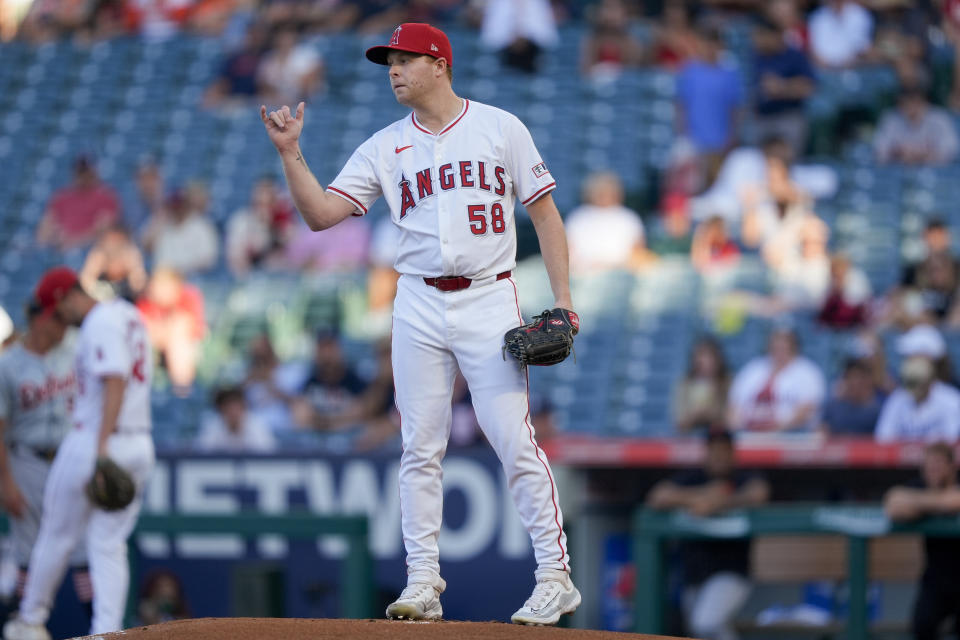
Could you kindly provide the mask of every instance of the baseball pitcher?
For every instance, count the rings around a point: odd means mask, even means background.
[[[534,223],[557,307],[528,328],[531,334],[543,332],[546,324],[571,337],[579,320],[571,311],[566,238],[561,218],[550,194],[557,186],[523,123],[510,113],[457,96],[452,89],[452,50],[445,33],[427,24],[405,23],[396,28],[388,45],[370,48],[365,54],[372,62],[387,66],[387,77],[396,99],[413,113],[374,134],[356,150],[341,172],[325,190],[310,171],[297,143],[304,124],[304,104],[269,112],[261,106],[261,119],[280,155],[287,180],[300,213],[312,230],[326,229],[353,215],[364,215],[379,196],[385,199],[400,233],[395,268],[401,274],[393,314],[392,357],[403,446],[399,476],[402,532],[407,553],[408,585],[387,611],[388,618],[433,620],[443,616],[439,597],[446,585],[440,574],[438,542],[442,512],[441,463],[450,433],[452,387],[458,366],[468,383],[479,424],[503,464],[513,499],[533,543],[538,566],[533,594],[511,619],[519,624],[553,624],[580,604],[581,597],[571,580],[569,558],[555,481],[544,453],[537,443],[530,419],[526,364],[548,364],[552,358],[518,360],[513,357],[541,351],[536,340],[504,340],[505,333],[523,324],[512,274],[516,262],[515,202],[523,203]]]

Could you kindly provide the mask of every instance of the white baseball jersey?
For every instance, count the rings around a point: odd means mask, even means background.
[[[944,441],[953,444],[960,438],[960,391],[950,385],[937,381],[932,386],[927,396],[921,404],[917,403],[913,395],[901,388],[895,390],[884,403],[875,431],[875,439],[880,442],[915,441],[931,442]]]
[[[796,357],[783,369],[774,375],[774,365],[769,357],[761,356],[747,363],[735,377],[729,393],[729,402],[740,415],[743,423],[734,427],[752,430],[771,430],[776,423],[788,421],[800,407],[813,404],[816,408],[815,414],[806,424],[800,425],[798,429],[812,430],[818,424],[820,408],[826,395],[826,382],[818,366],[803,356]]]
[[[348,200],[356,207],[355,215],[364,215],[377,198],[384,196],[390,209],[393,222],[401,228],[395,269],[402,274],[426,276],[462,276],[473,279],[488,278],[514,268],[516,259],[515,198],[526,206],[557,186],[534,144],[529,132],[516,116],[497,108],[464,99],[461,113],[437,135],[427,130],[412,113],[373,135],[356,150],[336,179],[327,187],[328,191]]]
[[[123,375],[127,383],[117,423],[117,432],[132,432],[149,431],[151,427],[150,402],[150,388],[152,376],[152,359],[145,327],[137,308],[121,298],[97,304],[88,314],[81,325],[76,358],[77,382],[78,391],[73,416],[75,428],[97,432],[101,425],[103,405],[102,384],[101,377],[109,375]]]
[[[73,340],[66,340],[43,355],[27,350],[20,342],[0,354],[0,417],[6,424],[5,441],[9,444],[19,444],[35,449],[56,449],[69,429],[75,384]]]

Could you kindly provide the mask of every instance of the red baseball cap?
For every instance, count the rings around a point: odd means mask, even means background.
[[[442,30],[425,23],[403,23],[395,29],[390,40],[389,44],[372,47],[366,51],[366,57],[373,62],[382,65],[387,65],[387,54],[392,50],[428,55],[438,58],[444,58],[448,66],[452,68],[452,48],[446,35]]]
[[[50,268],[43,276],[34,291],[34,300],[44,313],[51,313],[60,301],[66,296],[68,292],[78,284],[78,277],[72,269],[64,266]]]

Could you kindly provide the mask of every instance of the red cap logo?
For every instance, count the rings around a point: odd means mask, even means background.
[[[432,56],[436,58],[444,58],[448,66],[452,67],[452,48],[446,35],[442,30],[425,23],[403,23],[395,29],[388,44],[370,48],[366,52],[366,57],[373,62],[383,65],[387,65],[387,54],[392,50]]]

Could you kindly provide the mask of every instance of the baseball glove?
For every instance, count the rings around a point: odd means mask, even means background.
[[[106,511],[116,511],[121,510],[128,506],[134,498],[136,490],[134,481],[131,474],[107,457],[100,457],[97,461],[93,476],[86,486],[86,492],[93,505]]]
[[[580,322],[576,313],[562,308],[554,308],[543,312],[533,318],[531,322],[508,331],[504,336],[503,351],[514,357],[523,365],[545,366],[557,364],[566,359],[573,349],[573,336],[578,333]]]

